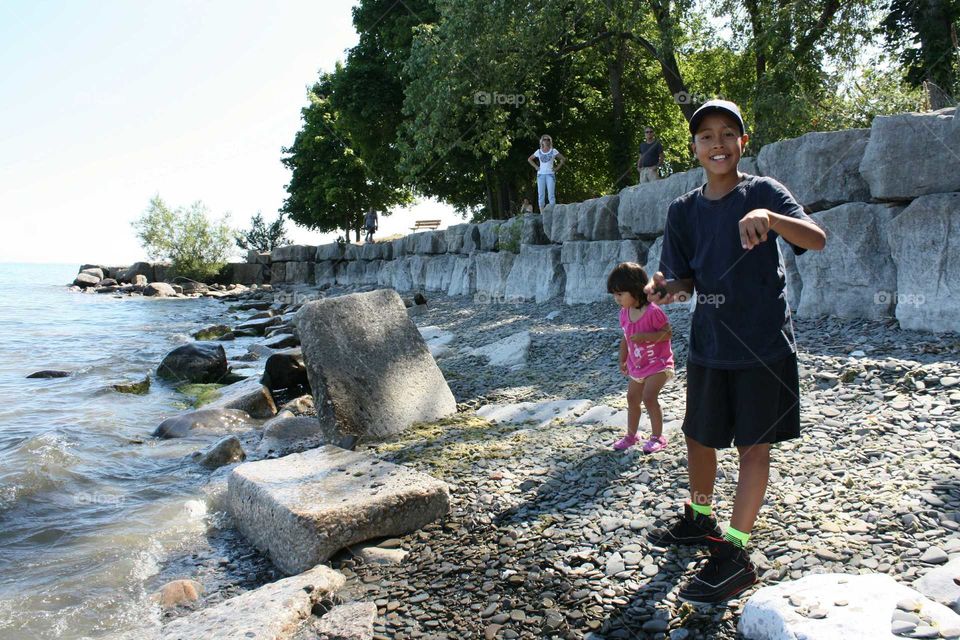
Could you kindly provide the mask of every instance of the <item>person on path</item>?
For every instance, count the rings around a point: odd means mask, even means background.
[[[373,237],[378,228],[378,215],[375,210],[371,208],[365,215],[364,224],[367,234],[366,232],[365,242],[370,243],[374,241]]]
[[[666,382],[674,376],[674,362],[671,344],[671,326],[665,313],[655,304],[648,301],[644,290],[649,278],[641,265],[630,262],[623,262],[616,266],[608,277],[607,288],[620,307],[619,321],[623,334],[619,349],[620,372],[629,378],[627,393],[627,433],[612,446],[617,451],[627,450],[639,441],[637,435],[642,405],[647,408],[651,425],[651,435],[643,445],[642,452],[648,454],[663,450],[668,444],[663,434],[663,415],[658,396]]]
[[[780,182],[738,172],[738,163],[748,138],[738,106],[731,102],[713,99],[697,109],[689,123],[693,151],[705,171],[706,184],[672,201],[667,215],[659,270],[645,288],[649,301],[663,305],[697,292],[697,304],[691,320],[687,368],[686,410],[682,430],[686,437],[690,500],[674,523],[652,530],[647,537],[652,546],[707,545],[709,558],[677,594],[682,601],[701,604],[722,603],[756,583],[757,573],[746,550],[768,483],[771,445],[800,436],[799,381],[795,340],[777,238],[782,237],[796,254],[825,248],[826,236]],[[711,509],[717,469],[716,450],[732,446],[737,447],[739,458],[738,484],[730,523],[722,535]]]
[[[528,161],[537,171],[538,202],[541,213],[547,201],[552,205],[556,205],[555,186],[555,172],[561,168],[567,159],[557,149],[553,148],[551,136],[544,134],[540,140],[540,148],[528,157]],[[556,159],[556,167],[553,166]]]
[[[664,153],[662,145],[655,137],[655,133],[652,127],[646,126],[644,131],[645,137],[644,141],[640,144],[637,168],[639,175],[639,184],[655,181],[659,179],[659,172],[664,160]]]

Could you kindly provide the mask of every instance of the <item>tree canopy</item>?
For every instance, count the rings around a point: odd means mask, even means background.
[[[417,195],[434,197],[477,219],[512,216],[523,198],[535,199],[535,181],[526,159],[536,148],[541,134],[550,133],[556,145],[569,159],[557,184],[560,201],[574,201],[611,193],[636,182],[636,156],[644,125],[653,126],[664,146],[668,170],[682,170],[691,166],[686,122],[700,103],[716,96],[740,103],[757,151],[760,145],[809,131],[868,125],[871,116],[919,106],[918,80],[929,78],[955,92],[957,64],[956,31],[958,0],[810,0],[804,3],[786,0],[536,0],[524,3],[502,0],[361,0],[352,14],[360,39],[334,71],[321,74],[303,111],[303,125],[283,161],[294,171],[284,209],[296,223],[323,230],[359,228],[367,207],[384,211]],[[867,44],[884,44],[886,57],[865,60],[863,52]]]

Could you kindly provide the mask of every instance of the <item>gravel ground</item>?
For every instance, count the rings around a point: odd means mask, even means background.
[[[573,306],[558,303],[476,305],[472,299],[434,296],[416,324],[439,327],[455,334],[451,353],[438,360],[462,411],[453,419],[412,429],[398,439],[363,445],[385,458],[424,470],[451,483],[453,504],[450,517],[393,543],[411,552],[400,565],[364,564],[358,557],[342,556],[338,564],[350,579],[342,598],[374,601],[378,606],[377,631],[379,638],[733,638],[745,597],[721,607],[695,609],[675,601],[677,587],[699,558],[693,550],[658,552],[645,543],[644,533],[660,519],[673,517],[686,494],[685,452],[681,434],[669,431],[670,447],[655,456],[609,449],[622,429],[557,421],[548,427],[493,424],[477,418],[472,411],[489,403],[580,398],[625,408],[625,384],[617,369],[618,317],[612,302]],[[956,449],[960,337],[899,330],[894,322],[828,319],[796,321],[800,353],[803,437],[774,448],[770,486],[750,546],[766,584],[820,572],[884,572],[906,583],[960,553],[960,449]],[[527,364],[516,370],[491,366],[464,352],[526,329],[532,335]],[[666,421],[682,418],[688,312],[670,309],[678,374],[661,395]],[[730,515],[737,474],[735,452],[721,453],[716,508],[721,523]]]

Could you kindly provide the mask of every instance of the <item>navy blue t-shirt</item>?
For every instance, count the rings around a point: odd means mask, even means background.
[[[796,351],[790,310],[786,300],[784,270],[775,232],[769,232],[768,240],[748,251],[742,248],[738,223],[751,210],[761,208],[789,217],[811,220],[782,184],[771,178],[746,175],[733,190],[718,200],[710,200],[703,195],[705,185],[674,200],[669,209],[663,240],[660,269],[668,280],[693,278],[698,301],[692,319],[688,359],[693,363],[716,369],[743,369],[777,361]],[[797,256],[806,250],[791,245]]]

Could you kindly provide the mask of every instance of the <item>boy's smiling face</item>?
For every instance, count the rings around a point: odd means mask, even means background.
[[[708,175],[722,176],[737,171],[737,167],[742,154],[742,150],[748,139],[746,134],[741,135],[738,124],[733,117],[721,112],[708,114],[704,116],[697,131],[694,136],[694,153]]]

